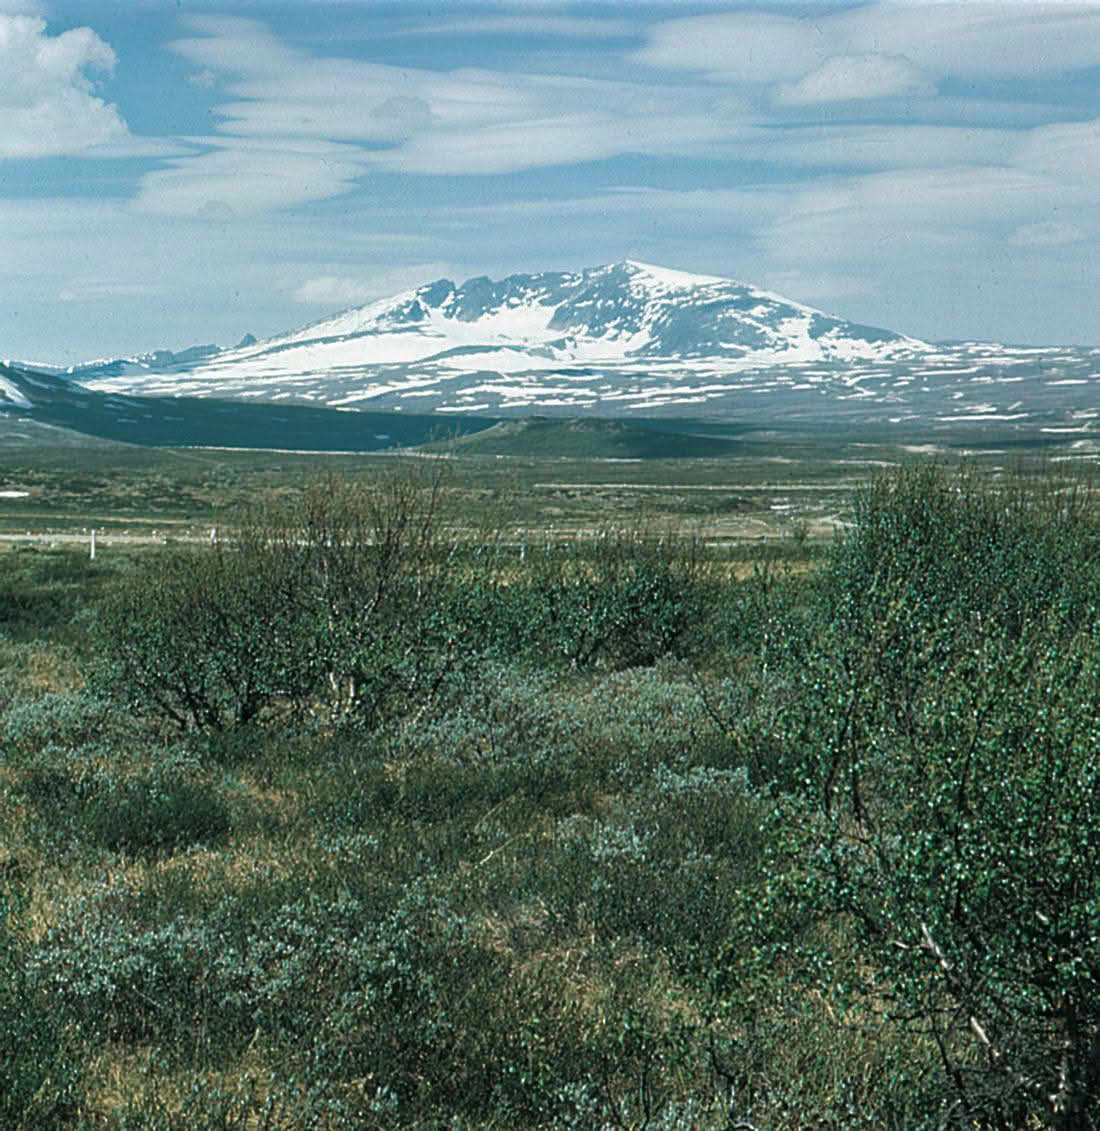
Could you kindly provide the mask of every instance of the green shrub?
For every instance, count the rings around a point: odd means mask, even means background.
[[[0,573],[0,629],[20,640],[72,638],[80,638],[82,632],[71,630],[88,606],[90,594],[102,584],[111,572],[90,561],[86,552],[29,549],[21,552],[15,551],[5,555],[4,568]]]
[[[742,901],[729,959],[743,993],[758,970],[764,984],[799,949],[797,994],[821,993],[842,1008],[882,1015],[935,1050],[941,1070],[937,1097],[927,1099],[941,1126],[1089,1128],[1099,1126],[1100,948],[1094,926],[1100,919],[1100,610],[1087,592],[1096,593],[1096,520],[1055,492],[1018,500],[1004,489],[923,469],[877,482],[857,507],[857,522],[823,578],[815,653],[785,672],[790,695],[760,741],[780,741],[767,865]]]
[[[1057,604],[1080,607],[1094,595],[1100,524],[1089,484],[1078,480],[1031,483],[1025,480],[989,481],[965,471],[953,475],[936,464],[924,464],[875,479],[854,497],[854,527],[832,555],[827,570],[831,612],[864,642],[873,630],[882,644],[885,630],[890,630],[889,643],[915,626],[935,627],[950,616],[980,619],[980,627],[996,626],[1020,638],[1031,620]]]
[[[225,840],[231,825],[230,807],[220,791],[206,779],[188,751],[161,751],[161,761],[136,773],[125,770],[114,753],[97,744],[74,748],[47,747],[34,759],[21,768],[10,789],[33,805],[39,817],[34,826],[44,842],[56,844],[79,840],[113,851],[141,855],[177,850],[198,843],[213,845]]]
[[[83,825],[90,839],[112,851],[141,854],[175,850],[197,844],[213,846],[225,840],[231,827],[229,806],[207,783],[153,772],[121,780],[111,777],[92,794],[83,812]]]
[[[534,551],[531,584],[537,621],[531,627],[538,646],[547,648],[575,668],[585,668],[599,662],[618,668],[652,664],[662,657],[678,654],[701,618],[701,582],[703,563],[698,539],[671,535],[659,536],[634,529],[624,530],[604,529],[589,543],[548,544],[545,552]]]
[[[98,741],[114,728],[113,708],[109,701],[86,690],[49,692],[34,698],[18,698],[6,711],[3,723],[3,741],[22,757],[34,755],[49,745],[62,746],[80,746]]]
[[[82,1098],[82,1072],[75,1044],[46,987],[36,984],[28,974],[25,947],[21,944],[12,919],[18,899],[13,891],[0,888],[0,1119],[5,1127],[16,1129],[61,1128],[68,1125]]]
[[[297,501],[250,512],[219,544],[164,553],[148,568],[124,579],[98,621],[100,646],[108,661],[106,677],[111,689],[135,710],[158,714],[182,728],[212,730],[249,724],[273,708],[296,715],[355,720],[369,726],[435,694],[455,662],[459,632],[436,601],[439,481],[409,474],[366,486],[331,478],[310,483]]]
[[[251,1042],[314,1081],[327,1081],[334,1096],[353,1081],[371,1080],[370,1094],[382,1088],[411,1110],[477,1108],[491,1093],[482,1052],[484,1011],[500,983],[501,967],[472,938],[467,923],[446,904],[416,883],[383,913],[348,898],[283,904],[240,921],[228,902],[208,908],[201,917],[177,915],[160,924],[138,927],[118,913],[135,899],[130,893],[109,886],[70,904],[64,917],[29,956],[27,970],[33,985],[51,991],[56,1014],[78,1025],[89,1041],[105,1038],[134,1044],[150,1042],[166,1052],[185,1053],[195,1063],[213,1065]]]
[[[96,623],[100,648],[108,663],[104,674],[109,688],[132,711],[159,715],[182,728],[197,729],[247,723],[277,697],[295,698],[308,688],[307,675],[300,670],[297,655],[308,656],[309,635],[286,600],[282,563],[249,561],[233,547],[221,546],[175,550],[154,557],[145,569],[126,578],[105,605]]]

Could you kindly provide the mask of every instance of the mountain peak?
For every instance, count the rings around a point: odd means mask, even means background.
[[[676,269],[656,265],[628,258],[621,264],[631,275],[644,277],[666,288],[680,290],[731,282],[728,278],[717,276],[691,273]]]

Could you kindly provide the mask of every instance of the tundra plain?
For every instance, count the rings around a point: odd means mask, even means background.
[[[463,453],[459,444],[418,453],[357,456],[120,447],[0,449],[0,1117],[14,1128],[601,1128],[704,1129],[1100,1127],[1100,1017],[1100,518],[1091,461],[1070,447],[991,438],[987,443],[756,431],[721,458],[657,459]]]

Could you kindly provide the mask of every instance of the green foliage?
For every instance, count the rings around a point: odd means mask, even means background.
[[[196,844],[212,846],[226,840],[231,824],[229,807],[206,782],[169,777],[159,770],[122,781],[113,780],[94,794],[85,808],[84,825],[91,840],[110,850],[138,854],[177,849]]]
[[[58,1013],[49,988],[38,984],[28,975],[26,952],[18,936],[17,924],[12,921],[21,898],[12,888],[0,889],[0,1122],[12,1129],[52,1129],[67,1126],[82,1097],[82,1073],[75,1042]]]
[[[69,623],[79,618],[92,592],[102,586],[110,571],[90,561],[87,552],[27,549],[5,553],[0,571],[0,629],[14,638],[25,640],[47,637],[70,637]]]
[[[3,723],[2,739],[9,749],[21,758],[31,757],[49,746],[82,746],[100,739],[112,728],[112,703],[86,690],[49,692],[34,698],[21,698],[6,711]]]
[[[858,496],[851,531],[822,557],[791,545],[743,547],[720,563],[686,540],[635,531],[516,544],[485,518],[478,536],[441,535],[448,496],[430,474],[361,484],[319,481],[293,499],[256,506],[216,545],[153,553],[93,584],[80,624],[110,627],[96,637],[113,680],[79,691],[67,647],[1,640],[0,882],[22,891],[27,913],[1,937],[3,1048],[0,1122],[27,1127],[541,1129],[995,1129],[1097,1127],[1100,732],[1100,540],[1085,488],[920,468],[885,475]],[[43,683],[39,673],[62,658],[67,678]],[[58,582],[31,570],[28,591]],[[155,577],[167,578],[159,603],[148,599]]]
[[[312,483],[296,501],[250,512],[227,542],[160,555],[154,567],[125,581],[98,623],[101,646],[110,659],[108,684],[135,709],[156,712],[182,728],[213,730],[252,723],[263,711],[279,707],[299,716],[320,713],[375,723],[395,706],[431,694],[448,671],[452,633],[438,617],[431,598],[439,482],[408,475],[365,486],[330,478]]]
[[[542,539],[524,536],[519,546],[502,544],[496,532],[440,577],[448,617],[462,627],[463,639],[475,654],[511,662],[521,658],[537,669],[554,663],[574,669],[620,669],[653,664],[663,658],[692,655],[698,648],[697,637],[705,617],[708,563],[699,539],[670,532],[655,534],[638,525],[602,529],[595,534],[560,539],[548,531]]]
[[[951,614],[972,616],[1021,638],[1029,621],[1055,604],[1079,608],[1095,594],[1095,554],[1100,542],[1095,504],[1087,482],[988,482],[965,470],[954,477],[938,465],[922,465],[876,479],[855,495],[853,532],[834,552],[828,568],[833,596],[829,609],[864,640],[873,628],[881,639],[884,619],[897,637],[917,628],[930,629]]]
[[[251,1043],[301,1071],[307,1079],[323,1079],[341,1093],[341,1083],[368,1080],[407,1107],[474,1107],[490,1092],[469,1086],[484,1070],[478,1048],[485,1038],[469,1000],[486,1009],[503,972],[476,943],[464,919],[416,882],[394,904],[378,916],[354,899],[309,900],[275,907],[243,919],[225,902],[208,908],[201,917],[178,915],[136,931],[118,915],[133,899],[129,892],[108,886],[69,907],[66,917],[29,956],[27,971],[33,985],[51,989],[56,1009],[91,1040],[106,1039],[134,1044],[151,1041],[188,1059],[222,1057]]]
[[[538,647],[546,647],[576,668],[587,668],[601,661],[615,669],[650,664],[680,651],[688,634],[701,618],[700,591],[703,563],[698,539],[671,534],[659,535],[634,528],[601,530],[589,544],[577,541],[534,549],[531,585],[535,616],[532,633]]]
[[[104,746],[93,744],[70,748],[49,745],[22,766],[10,790],[16,798],[31,801],[40,817],[34,826],[44,844],[66,844],[74,841],[132,855],[159,854],[197,844],[214,845],[225,841],[232,821],[227,800],[184,750],[176,758],[167,749],[154,766],[135,770],[123,768]]]
[[[687,651],[703,617],[704,567],[698,539],[649,535],[636,530],[605,530],[589,541],[550,542],[510,565],[491,531],[474,553],[456,561],[457,545],[443,546],[439,517],[440,480],[406,473],[365,486],[330,478],[313,483],[293,503],[254,510],[222,544],[159,555],[153,568],[125,579],[98,622],[100,645],[109,658],[106,684],[136,710],[155,712],[183,728],[211,730],[251,724],[266,712],[350,722],[370,728],[408,713],[470,682],[484,656],[525,657],[542,665],[549,656],[573,668],[637,666]]]
[[[1078,494],[1053,491],[1024,499],[966,478],[953,482],[943,471],[924,469],[874,483],[858,502],[856,528],[836,553],[823,583],[816,651],[785,676],[795,692],[772,722],[780,735],[777,782],[789,791],[776,800],[767,879],[746,899],[729,965],[741,987],[801,946],[797,981],[904,1027],[936,1050],[940,1073],[939,1126],[1019,1127],[1031,1120],[1060,1129],[1098,1127],[1100,1028],[1099,858],[1100,738],[1100,609],[1084,595],[1099,592],[1095,553],[1097,523]]]
[[[306,649],[307,638],[285,600],[280,575],[284,564],[275,559],[258,569],[232,547],[217,546],[176,550],[157,555],[150,567],[123,581],[95,624],[102,651],[108,657],[107,684],[132,710],[157,713],[182,728],[218,728],[229,723],[246,724],[277,696],[300,694],[302,675],[289,661]]]

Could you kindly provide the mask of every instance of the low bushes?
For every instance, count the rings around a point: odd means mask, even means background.
[[[248,514],[228,543],[163,553],[150,571],[125,579],[98,622],[100,645],[107,658],[106,684],[136,710],[155,712],[181,728],[210,730],[250,724],[264,711],[277,708],[295,718],[315,714],[373,722],[385,714],[392,698],[406,702],[432,693],[450,666],[450,627],[431,619],[439,482],[411,476],[368,488],[331,478],[311,484],[297,501]]]
[[[486,1034],[472,1024],[471,1000],[486,1008],[502,971],[477,944],[464,920],[442,900],[415,883],[380,917],[354,899],[308,900],[280,906],[242,921],[235,909],[222,903],[197,916],[178,915],[136,930],[117,913],[133,900],[129,893],[106,887],[70,905],[65,916],[27,956],[26,981],[37,992],[50,994],[56,1016],[76,1027],[87,1041],[108,1040],[137,1045],[150,1042],[184,1060],[225,1058],[251,1045],[313,1077],[328,1080],[337,1093],[360,1107],[381,1091],[402,1107],[469,1108],[492,1093],[481,1077],[490,1067],[482,1062]]]
[[[225,841],[231,826],[230,806],[223,794],[186,750],[174,762],[167,751],[156,765],[138,768],[124,765],[108,747],[98,744],[67,748],[51,745],[23,765],[9,789],[13,798],[33,804],[39,819],[31,826],[42,844],[63,845],[77,842],[133,856],[154,855],[200,844],[216,845]]]
[[[1000,483],[920,467],[884,476],[859,497],[851,531],[808,573],[763,558],[747,581],[733,582],[696,556],[694,544],[637,538],[551,546],[467,549],[433,539],[429,480],[411,497],[320,484],[308,500],[255,515],[230,542],[152,565],[182,579],[161,608],[141,606],[139,571],[123,576],[109,615],[128,609],[150,631],[128,651],[102,636],[113,679],[81,690],[16,693],[0,727],[4,882],[24,902],[0,939],[1,995],[1,1121],[24,1127],[494,1128],[803,1129],[1097,1129],[1100,969],[1096,924],[1100,919],[1100,621],[1096,522],[1081,495],[1050,487],[1026,498]],[[176,668],[147,651],[167,626],[182,633]],[[385,525],[371,506],[391,516],[428,513],[423,524]],[[216,628],[235,608],[247,606],[236,635]]]
[[[183,729],[213,730],[249,725],[267,711],[289,718],[349,722],[370,728],[414,711],[479,679],[479,666],[490,656],[544,666],[549,660],[574,669],[646,665],[687,651],[703,617],[703,565],[697,540],[610,530],[589,541],[547,545],[517,569],[506,562],[492,538],[480,555],[458,564],[443,540],[439,514],[440,480],[406,475],[364,487],[331,478],[311,484],[298,501],[247,515],[227,542],[159,555],[151,570],[126,577],[96,623],[108,689],[135,710],[154,713]]]
[[[9,884],[0,886],[0,1122],[13,1129],[51,1129],[69,1126],[83,1098],[83,1073],[77,1041],[61,1013],[50,987],[37,981],[29,972],[26,949],[19,939],[13,921],[25,899]]]

